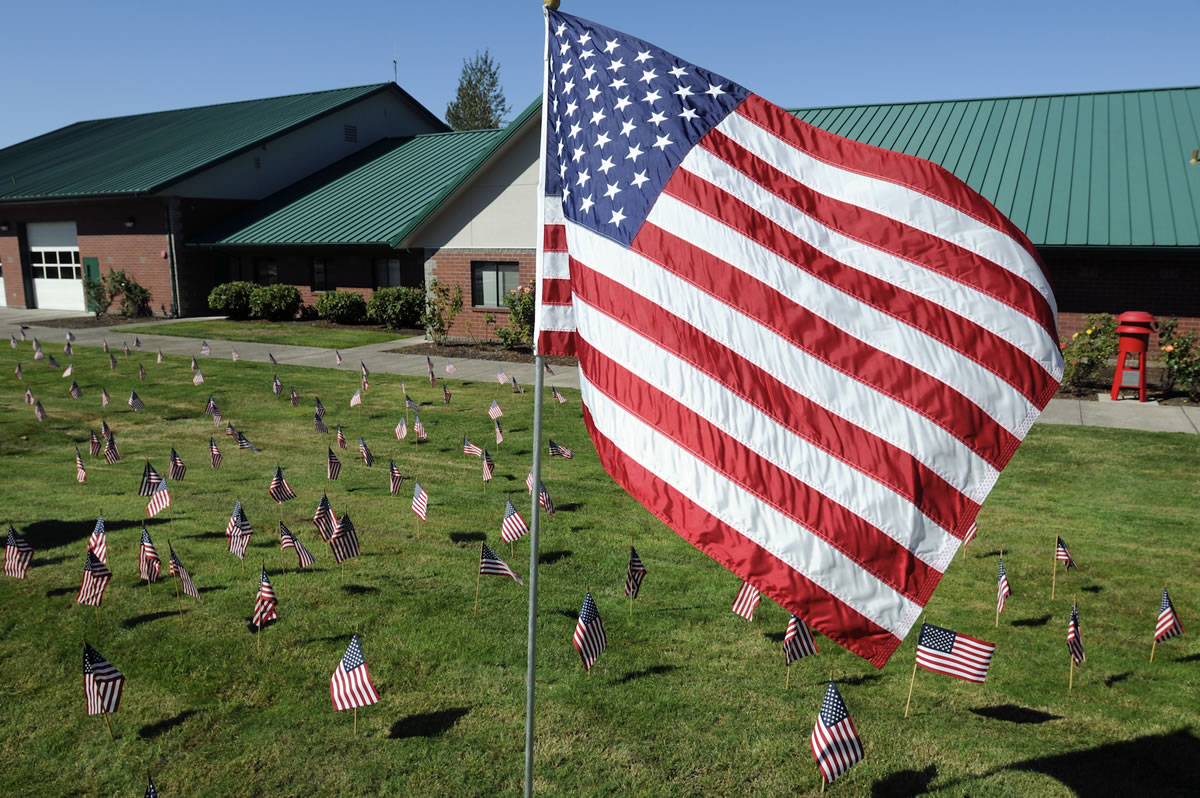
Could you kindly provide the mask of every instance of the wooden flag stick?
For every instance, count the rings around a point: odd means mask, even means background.
[[[477,582],[475,600],[473,616],[477,616],[479,595],[481,578],[481,569],[477,569]],[[481,543],[481,551],[480,555],[482,563],[482,546],[486,544]]]
[[[786,666],[785,689],[786,690],[790,689],[790,663],[787,663]]]
[[[1054,551],[1054,558],[1052,562],[1052,596],[1051,594],[1052,601],[1055,597],[1056,570],[1057,568],[1057,534],[1056,537]]]
[[[1074,657],[1072,656],[1070,661],[1069,682],[1069,692],[1073,690],[1073,683],[1074,661]]]
[[[103,715],[105,719],[111,739],[115,740],[115,735],[113,731],[111,721],[109,717],[110,713],[106,712]]]
[[[1152,644],[1152,648],[1149,661],[1152,665],[1154,658],[1157,641],[1156,637]]]
[[[910,681],[910,686],[906,702],[904,718],[909,717],[909,712],[913,690],[915,683],[915,678],[917,670],[917,664],[914,660],[914,664],[912,674]]]
[[[340,581],[344,584],[344,559],[340,564]]]

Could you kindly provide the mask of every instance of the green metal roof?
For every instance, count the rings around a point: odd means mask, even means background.
[[[801,119],[838,135],[937,162],[988,198],[1039,246],[1200,246],[1200,164],[1189,163],[1194,150],[1200,147],[1200,86],[1168,89],[799,109],[791,111]]]
[[[444,124],[392,82],[341,89],[80,122],[0,150],[0,202],[157,192],[170,184],[358,100],[379,92],[395,91],[431,122],[431,127],[444,129]]]
[[[491,152],[505,131],[485,130],[422,135],[401,140],[387,139],[253,206],[248,212],[196,239],[191,243],[210,246],[387,245],[412,231],[477,162]]]

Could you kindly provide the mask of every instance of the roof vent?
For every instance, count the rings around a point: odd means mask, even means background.
[[[357,130],[357,126],[350,124],[344,124],[344,142],[350,142],[357,143],[358,139]]]

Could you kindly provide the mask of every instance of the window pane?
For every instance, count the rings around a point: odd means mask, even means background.
[[[81,262],[80,254],[78,250],[74,250],[73,253],[73,263],[80,264]]]
[[[501,293],[506,295],[510,290],[519,290],[519,266],[516,264],[500,264],[500,276],[502,280]]]
[[[59,251],[59,264],[69,264],[74,262],[75,253],[71,251]]]
[[[51,264],[55,264],[58,262],[57,257],[57,252],[53,251],[44,251],[42,254],[44,259],[44,263]]]
[[[313,291],[321,291],[326,290],[326,272],[324,259],[314,258],[312,262],[312,275],[311,286]]]
[[[32,276],[39,279],[44,277],[44,266],[32,266]]]
[[[80,266],[74,266],[74,279],[81,280],[82,278],[82,270]]]
[[[31,264],[41,264],[44,262],[43,257],[43,253],[40,251],[33,251],[30,253],[31,257]]]
[[[59,271],[57,266],[45,266],[45,275],[47,279],[57,279],[59,276]]]

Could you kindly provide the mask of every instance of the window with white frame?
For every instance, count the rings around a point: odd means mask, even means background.
[[[520,284],[519,271],[519,264],[515,262],[485,261],[473,261],[471,265],[472,277],[472,305],[478,307],[499,307],[503,305],[503,297],[512,290],[517,290]]]
[[[32,276],[37,279],[82,279],[81,261],[78,248],[31,246],[30,251],[30,260]]]

